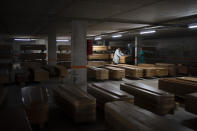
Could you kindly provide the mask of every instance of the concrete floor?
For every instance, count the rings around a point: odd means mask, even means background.
[[[93,123],[78,124],[74,124],[71,119],[67,117],[64,113],[53,101],[53,95],[51,89],[57,87],[58,83],[57,81],[49,81],[51,82],[46,82],[41,84],[49,89],[49,98],[50,110],[49,121],[45,126],[45,127],[41,129],[37,128],[39,127],[34,125],[33,127],[33,131],[56,131],[54,130],[61,131],[66,131],[64,130],[71,131],[107,131],[107,129],[105,126],[104,118],[103,114],[98,114],[97,117],[97,121]],[[197,130],[197,116],[187,112],[182,108],[178,108],[180,109],[176,110],[174,115],[168,115],[164,116],[164,118],[187,127],[193,130]],[[9,91],[7,103],[7,107],[13,107],[22,106],[20,92],[20,88],[23,86],[9,86]],[[107,83],[105,84],[116,86],[114,87],[119,88],[121,82],[138,82],[153,86],[156,88],[158,87],[158,79],[145,79],[137,80],[123,79],[123,81],[113,81],[97,82],[100,83]]]

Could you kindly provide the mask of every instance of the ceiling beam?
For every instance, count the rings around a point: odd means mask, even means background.
[[[124,19],[110,18],[102,18],[104,19],[94,18],[80,17],[63,17],[58,19],[61,21],[61,19],[64,21],[80,20],[83,20],[91,22],[91,21],[100,22],[113,22],[122,23],[137,24],[138,24],[153,25],[154,23],[143,21],[129,20]]]
[[[177,18],[163,21],[158,22],[158,24],[164,24],[173,25],[182,26],[180,25],[185,26],[183,25],[188,24],[187,21],[193,21],[191,20],[195,19],[194,21],[194,23],[197,19],[197,14],[193,15],[191,15]],[[178,22],[183,22],[183,24],[179,24]]]

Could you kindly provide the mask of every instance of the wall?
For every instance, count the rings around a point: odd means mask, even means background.
[[[154,47],[156,48],[156,52],[157,58],[152,60],[150,59],[145,62],[154,62],[152,61],[158,62],[177,63],[197,63],[197,38],[195,37],[175,37],[173,38],[166,38],[156,39],[146,40],[142,40],[141,46],[144,47]]]

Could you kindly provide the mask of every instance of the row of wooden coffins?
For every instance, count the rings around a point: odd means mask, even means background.
[[[55,101],[65,112],[68,116],[72,118],[75,122],[80,123],[87,122],[91,122],[96,120],[96,116],[95,112],[99,110],[100,111],[104,111],[105,119],[106,123],[110,130],[120,131],[121,130],[131,131],[148,130],[159,130],[166,131],[167,129],[174,130],[190,130],[172,121],[167,120],[161,116],[169,114],[173,114],[175,109],[175,100],[174,95],[147,85],[142,84],[133,82],[135,83],[124,83],[120,85],[120,87],[114,84],[104,83],[95,83],[89,84],[87,88],[87,93],[78,88],[74,87],[70,87],[60,86],[54,90],[54,97]]]
[[[39,85],[35,85],[37,86],[31,86],[23,87],[21,90],[21,101],[23,104],[23,106],[15,106],[11,107],[6,105],[7,103],[9,91],[8,87],[0,88],[0,130],[3,131],[10,131],[14,130],[21,131],[32,131],[31,127],[31,123],[33,125],[35,124],[41,126],[39,127],[43,127],[48,120],[49,107],[48,100],[48,92],[46,88]]]
[[[186,110],[192,113],[197,114],[197,78],[191,77],[179,77],[175,78],[170,78],[160,79],[159,82],[159,89],[172,93],[177,97],[183,99],[185,106]]]
[[[119,69],[125,70],[125,76],[131,78],[139,78],[143,77],[147,78],[154,77],[159,77],[174,76],[178,75],[178,72],[177,70],[183,66],[177,66],[173,64],[159,63],[155,63],[157,64],[138,64],[138,66],[131,65],[125,64],[120,64],[116,65],[112,64],[106,64],[102,66],[98,67],[90,66],[88,68],[88,76],[89,78],[93,78],[97,80],[105,80],[110,79],[110,75],[113,76],[115,76],[111,74],[113,74],[114,72],[118,72],[121,70]],[[109,67],[115,67],[112,69],[114,70],[109,72],[109,75],[108,74],[107,76],[107,72],[103,70],[107,68],[108,68],[109,71]],[[106,73],[105,77],[101,77],[100,73],[101,75],[104,71]],[[184,73],[179,73],[179,74],[183,74]],[[100,75],[100,76],[99,78],[98,75]],[[121,77],[117,77],[120,78],[121,80]],[[96,73],[91,73],[94,72]],[[181,68],[180,70],[182,70]]]
[[[50,80],[50,78],[57,78],[64,77],[67,75],[67,71],[66,67],[65,67],[61,65],[54,65],[56,66],[48,65],[43,65],[36,63],[31,63],[27,62],[29,63],[22,63],[22,65],[18,68],[9,68],[9,69],[6,67],[0,69],[0,84],[18,83],[33,82],[40,82]]]
[[[16,83],[29,82],[40,82],[50,80],[51,78],[58,77],[65,77],[67,75],[67,71],[66,67],[59,65],[51,66],[53,65],[42,65],[35,63],[23,63],[22,66],[22,68],[16,73],[15,80]]]
[[[159,67],[152,67],[138,66],[123,64],[113,65],[115,64],[107,64],[107,65],[100,67],[94,67],[92,66],[88,67],[88,76],[89,78],[93,78],[97,80],[104,80],[113,79],[120,80],[126,76],[126,77],[133,78],[141,78],[143,77],[148,78],[157,76],[160,77],[168,76],[168,70],[167,68]]]
[[[53,89],[53,95],[55,102],[59,107],[63,109],[64,113],[69,117],[76,123],[92,122],[96,120],[96,111],[99,110],[104,111],[105,115],[105,120],[108,126],[112,130],[118,130],[116,131],[124,130],[128,131],[147,130],[165,130],[169,129],[176,130],[189,130],[182,126],[166,120],[161,116],[169,114],[173,114],[175,109],[175,96],[172,94],[150,86],[143,84],[134,82],[132,83],[122,83],[120,86],[115,84],[105,83],[92,83],[87,86],[87,93],[78,87],[74,86],[59,85],[58,87]],[[41,126],[48,121],[48,114],[49,110],[48,97],[47,89],[39,86],[35,87],[28,87],[22,88],[22,93],[23,101],[26,113],[31,124],[40,124]],[[190,94],[187,102],[191,104],[186,104],[186,110],[194,113],[195,109],[196,101],[196,94]],[[7,92],[5,90],[4,94]]]

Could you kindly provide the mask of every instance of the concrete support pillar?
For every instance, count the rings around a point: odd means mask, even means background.
[[[56,49],[56,31],[54,28],[50,30],[48,34],[48,64],[51,65],[56,65],[57,60]]]
[[[141,38],[139,36],[135,36],[135,65],[138,65],[138,57],[139,49],[141,41]]]
[[[86,69],[87,61],[87,47],[86,34],[87,24],[85,21],[81,21],[75,20],[76,21],[72,21],[72,31],[71,46],[72,50],[71,51],[71,57],[72,61],[71,65],[72,69],[72,83],[75,85],[80,85],[79,87],[83,89],[84,90],[86,90],[87,80],[87,67]]]

